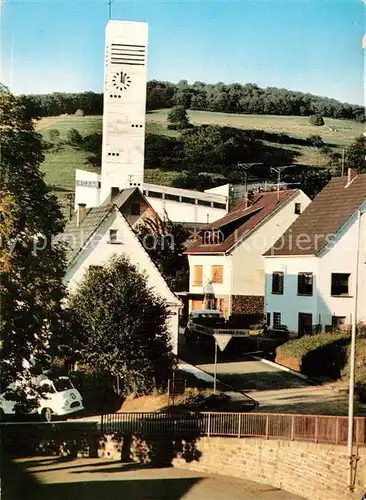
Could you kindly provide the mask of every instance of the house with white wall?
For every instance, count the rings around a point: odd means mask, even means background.
[[[315,325],[324,330],[351,324],[355,311],[357,321],[366,321],[366,174],[357,174],[357,170],[350,168],[346,176],[333,179],[321,192],[284,234],[265,254],[266,291],[265,304],[269,326],[287,325],[288,329],[301,335],[314,330]]]
[[[73,219],[67,224],[64,232],[58,239],[68,243],[69,248],[68,255],[68,267],[64,279],[69,291],[74,292],[85,273],[90,267],[103,265],[114,255],[124,255],[147,276],[147,284],[166,301],[169,315],[168,324],[173,352],[177,354],[178,344],[179,310],[182,306],[181,302],[172,291],[140,242],[133,229],[132,225],[138,224],[137,215],[137,202],[136,193],[133,188],[129,193],[120,193],[114,197],[115,203],[107,203],[102,206],[87,209],[85,205],[80,205]],[[132,206],[135,210],[135,215],[123,214],[127,206]],[[121,203],[123,196],[134,201],[129,205],[126,201]],[[127,221],[128,215],[133,218],[132,224]],[[149,213],[149,209],[144,211]]]
[[[250,202],[246,198],[241,201],[225,216],[211,224],[194,231],[186,252],[188,256],[190,272],[189,299],[189,311],[203,307],[206,296],[214,297],[216,307],[227,317],[233,314],[262,314],[264,310],[265,278],[263,253],[279,238],[309,204],[311,200],[300,189],[295,190],[271,191],[256,194]]]

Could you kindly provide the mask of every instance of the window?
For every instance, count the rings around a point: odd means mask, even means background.
[[[201,265],[198,265],[194,266],[194,271],[193,286],[202,286],[203,270],[203,266]]]
[[[298,276],[298,295],[312,296],[313,294],[313,274],[311,273],[299,273]]]
[[[273,328],[280,327],[281,323],[281,313],[277,312],[274,312],[273,315]]]
[[[332,319],[332,327],[341,329],[342,328],[345,326],[346,322],[346,317],[342,316],[333,316]]]
[[[112,244],[118,243],[117,236],[118,238],[118,230],[114,229],[110,229],[109,232],[109,243]]]
[[[149,191],[148,194],[149,197],[158,198],[163,198],[163,194],[160,192],[153,191]]]
[[[202,200],[198,199],[198,205],[207,206],[211,206],[211,202],[204,200]]]
[[[295,203],[295,214],[301,214],[301,203]]]
[[[226,210],[226,205],[221,203],[214,202],[213,205],[214,209],[215,208]]]
[[[271,314],[272,313],[268,312],[266,314],[266,325],[269,326],[270,326],[271,318]]]
[[[349,296],[349,288],[350,274],[336,273],[332,273],[331,280],[331,295],[334,296]]]
[[[165,195],[165,199],[168,200],[175,201],[179,202],[180,201],[180,197],[177,195],[175,195],[167,193]]]
[[[194,198],[184,197],[182,195],[181,200],[182,202],[191,204],[195,204],[195,200]]]
[[[281,296],[284,292],[284,273],[282,272],[274,272],[272,275],[272,294],[281,294]]]
[[[131,203],[130,211],[130,215],[134,215],[135,216],[140,215],[141,211],[140,208],[140,204],[138,203]]]
[[[211,275],[212,283],[218,284],[222,284],[223,282],[223,266],[221,265],[217,265],[219,266],[212,266],[211,271]]]

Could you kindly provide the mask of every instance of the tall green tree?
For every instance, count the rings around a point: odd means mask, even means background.
[[[167,310],[165,302],[148,286],[146,277],[126,257],[112,257],[106,265],[93,268],[86,273],[76,292],[70,299],[70,311],[73,316],[79,338],[82,360],[91,365],[100,373],[116,377],[121,381],[121,389],[125,394],[132,393],[142,394],[150,391],[155,384],[166,378],[171,362],[170,353],[169,336],[166,324],[167,320]]]
[[[366,155],[366,138],[362,135],[354,140],[348,148],[346,148],[345,153],[346,167],[353,167],[357,168],[361,172],[366,172],[366,163],[365,159]]]
[[[189,125],[189,120],[187,112],[185,107],[181,105],[176,105],[178,106],[173,107],[169,113],[167,119],[168,123],[170,126],[174,126],[178,129],[184,129],[188,127]]]
[[[63,312],[61,304],[66,292],[62,281],[65,270],[64,249],[59,245],[53,244],[54,235],[62,231],[64,222],[56,198],[50,194],[39,168],[43,160],[42,137],[34,131],[33,122],[21,100],[8,93],[0,91],[0,144],[1,152],[0,175],[0,229],[1,242],[0,260],[2,264],[0,275],[0,308],[1,348],[0,365],[2,390],[17,378],[28,382],[33,374],[41,371],[49,366],[49,357],[56,347],[63,328]],[[29,361],[33,356],[36,360],[30,368],[25,366],[24,359]],[[19,400],[25,401],[24,392],[21,387],[18,392]]]
[[[189,234],[182,224],[173,223],[166,215],[163,219],[157,216],[145,218],[143,223],[137,228],[136,232],[140,241],[163,276],[173,291],[187,291],[189,283],[189,268],[187,256],[184,253],[186,247]]]

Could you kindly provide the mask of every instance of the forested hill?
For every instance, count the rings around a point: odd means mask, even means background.
[[[184,80],[176,84],[168,82],[159,82],[154,80],[147,83],[147,110],[151,110],[182,105],[187,109],[246,114],[286,115],[305,116],[315,114],[320,114],[326,117],[350,119],[360,122],[365,122],[364,107],[340,102],[334,99],[282,89],[271,87],[261,88],[254,84],[250,83],[243,85],[236,83],[227,85],[221,82],[214,84],[208,84],[201,82],[190,84]],[[64,113],[72,114],[80,108],[88,115],[101,115],[103,110],[103,93],[83,92],[85,93],[57,93],[41,95],[28,95],[23,97],[27,102],[27,107],[33,115],[44,116],[56,116]]]

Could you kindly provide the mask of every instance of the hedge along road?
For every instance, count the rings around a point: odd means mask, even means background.
[[[3,474],[2,495],[3,500],[13,500],[21,498],[32,498],[32,500],[103,500],[115,498],[130,500],[200,500],[204,499],[221,500],[302,500],[300,497],[271,486],[224,476],[211,476],[198,472],[170,467],[154,468],[134,463],[124,463],[102,459],[89,459],[61,460],[54,457],[39,457],[18,460],[4,464],[7,472]]]
[[[263,412],[310,413],[341,415],[347,415],[348,407],[348,401],[346,393],[333,390],[334,384],[314,385],[292,373],[284,371],[278,367],[254,359],[247,355],[238,355],[226,350],[222,353],[218,351],[217,377],[220,381],[230,385],[236,390],[244,392],[259,403],[259,407],[255,411]],[[195,345],[187,345],[182,334],[180,336],[179,355],[182,360],[195,365],[213,376],[214,370],[214,349],[213,345],[202,347]],[[357,409],[359,415],[364,415],[366,412],[360,404]]]

